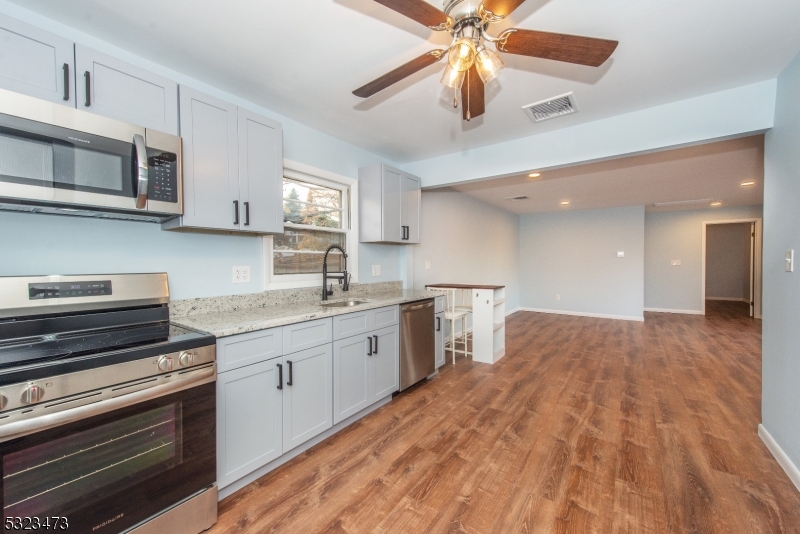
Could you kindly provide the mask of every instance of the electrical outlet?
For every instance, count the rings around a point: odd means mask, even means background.
[[[617,254],[617,258],[624,258],[625,254],[625,252],[623,251],[618,251]]]
[[[681,266],[682,263],[680,259],[675,259],[677,260],[671,260],[671,266]]]
[[[556,296],[555,297],[557,301],[560,301],[561,299],[560,294],[556,294]]]
[[[372,275],[373,277],[377,277],[381,275],[381,265],[379,264],[377,265],[372,265]]]
[[[250,274],[250,266],[234,266],[232,269],[233,284],[237,284],[246,283],[250,283],[251,279]]]
[[[430,270],[431,268],[431,261],[427,260],[426,260],[425,264],[425,268],[426,270]]]

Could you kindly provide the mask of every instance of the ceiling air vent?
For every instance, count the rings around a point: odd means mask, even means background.
[[[506,200],[514,202],[516,201],[527,200],[529,197],[525,195],[522,195],[520,196],[506,197]]]
[[[573,93],[572,92],[555,97],[524,106],[523,109],[533,122],[538,123],[550,119],[577,112],[578,108]]]

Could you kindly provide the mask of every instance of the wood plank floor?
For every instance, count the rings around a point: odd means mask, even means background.
[[[507,321],[507,356],[493,366],[460,359],[455,366],[448,363],[438,375],[223,501],[218,523],[210,532],[359,533],[467,532],[472,533],[763,533],[800,533],[800,495],[759,439],[761,376],[760,325],[726,303],[709,303],[707,317],[648,313],[644,323],[518,312]]]

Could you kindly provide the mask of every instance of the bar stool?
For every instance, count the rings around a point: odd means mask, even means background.
[[[445,312],[445,320],[450,322],[450,335],[449,348],[452,353],[453,364],[455,365],[456,353],[463,354],[466,358],[472,354],[468,349],[469,335],[467,327],[468,323],[468,318],[471,312],[471,305],[467,306],[464,301],[463,291],[459,300],[460,304],[456,304],[456,295],[460,290],[455,289],[447,289],[447,300]],[[461,334],[456,336],[456,326],[457,322],[461,328]],[[458,345],[462,345],[463,349],[458,349]],[[445,349],[448,348],[446,344]]]

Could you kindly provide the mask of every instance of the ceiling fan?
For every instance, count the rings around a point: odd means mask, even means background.
[[[424,0],[374,0],[436,31],[448,31],[453,37],[453,44],[446,50],[432,50],[353,91],[356,96],[367,98],[447,56],[447,64],[440,82],[455,90],[454,107],[458,106],[457,91],[461,92],[463,119],[468,121],[485,113],[484,85],[494,79],[504,66],[502,59],[483,42],[494,43],[497,50],[501,52],[598,67],[610,57],[618,45],[617,41],[514,28],[505,30],[494,38],[486,32],[490,24],[500,22],[526,0],[444,0],[444,12]]]

